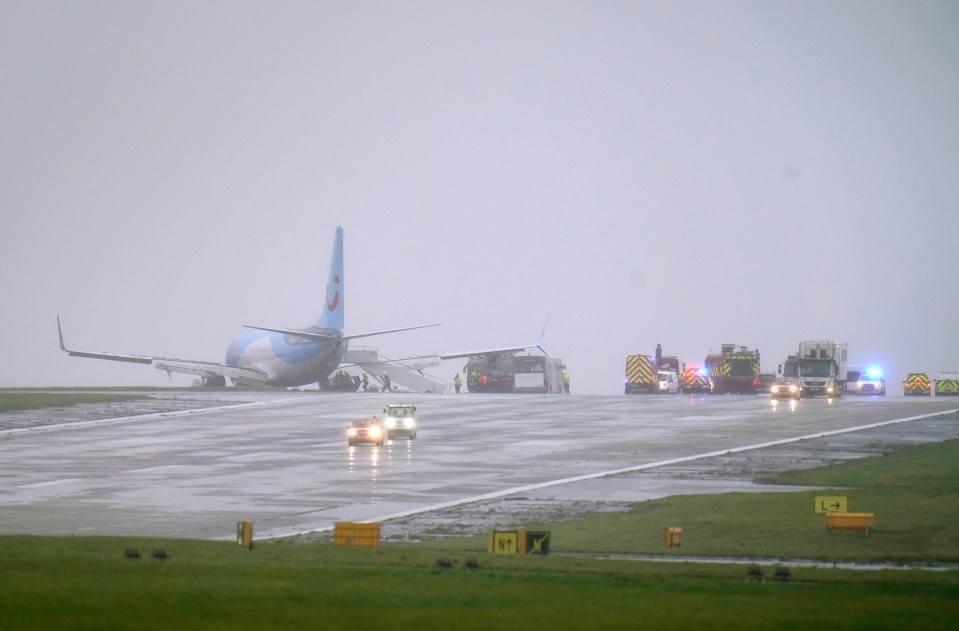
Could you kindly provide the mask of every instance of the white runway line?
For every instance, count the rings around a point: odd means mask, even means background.
[[[99,419],[84,421],[71,421],[4,430],[0,430],[0,436],[60,430],[78,428],[87,428],[97,426],[105,426],[115,424],[146,421],[161,418],[187,416],[195,414],[212,413],[248,408],[263,407],[273,405],[288,404],[298,399],[279,399],[271,401],[262,401],[203,408],[195,408],[183,410],[151,413],[147,414]]]
[[[842,429],[822,432],[733,448],[729,448],[623,468],[505,489],[485,494],[364,520],[358,523],[373,523],[402,518],[468,504],[500,498],[520,493],[573,483],[646,470],[708,458],[777,446],[813,439],[821,438],[917,421],[939,416],[959,413],[959,409],[945,411],[886,421]],[[332,527],[267,535],[260,538],[269,539],[331,531]]]

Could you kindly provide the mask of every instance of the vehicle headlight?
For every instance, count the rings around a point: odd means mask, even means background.
[[[412,428],[414,423],[412,419],[408,418],[404,420],[404,426],[407,428]]]
[[[374,426],[370,428],[368,433],[370,437],[375,439],[380,437],[382,434],[382,429],[378,426]]]
[[[348,436],[351,437],[355,437],[357,434],[357,432],[355,428],[349,428],[348,431]]]
[[[395,427],[396,423],[396,419],[392,417],[387,417],[385,423],[388,428],[391,428]]]
[[[779,390],[779,386],[778,385],[774,385],[772,386],[771,387],[771,392],[775,394],[776,392],[777,394]]]
[[[832,386],[828,386],[830,387],[827,387],[827,392],[831,394],[832,392],[833,394],[834,389]]]
[[[789,388],[790,393],[795,393],[798,391],[798,387],[795,385],[791,385]]]

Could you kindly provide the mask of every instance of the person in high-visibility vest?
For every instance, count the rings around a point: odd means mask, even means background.
[[[570,393],[570,378],[568,372],[564,369],[562,372],[562,376],[564,388],[565,393]]]
[[[461,390],[462,381],[461,377],[459,373],[457,373],[454,378],[454,383],[455,391],[458,395],[459,394]]]
[[[363,391],[368,391],[369,381],[368,375],[365,370],[362,370],[362,376],[361,378]]]

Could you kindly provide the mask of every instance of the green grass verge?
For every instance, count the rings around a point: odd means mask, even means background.
[[[71,392],[0,392],[0,412],[4,412],[39,409],[57,407],[66,407],[86,403],[108,403],[149,399],[149,396],[114,394]]]
[[[489,555],[482,538],[412,544],[388,544],[373,550],[338,548],[328,543],[261,542],[251,551],[223,542],[95,537],[55,538],[0,536],[0,627],[7,629],[313,628],[330,629],[603,629],[626,628],[687,629],[804,629],[821,626],[849,629],[953,629],[959,616],[959,571],[933,572],[912,570],[856,571],[794,567],[787,582],[749,580],[746,566],[615,561],[563,556],[527,557]],[[684,527],[683,547],[667,549],[677,556],[692,554],[948,561],[957,561],[957,441],[950,441],[822,469],[778,476],[779,483],[823,485],[824,491],[676,497],[637,504],[632,512],[542,525],[552,536],[552,550],[664,554],[663,530],[667,525]],[[851,510],[877,513],[877,529],[867,535],[853,532],[827,533],[813,509],[816,494],[847,495]],[[168,560],[152,559],[154,548],[165,549]],[[126,559],[126,548],[140,549],[140,559]],[[477,559],[480,568],[467,570],[466,559]],[[440,558],[453,560],[449,569],[436,565]]]
[[[449,570],[437,568],[436,558],[450,551],[425,545],[392,544],[373,550],[338,549],[329,544],[260,543],[252,552],[229,543],[108,538],[69,538],[1,537],[0,622],[4,629],[320,628],[325,629],[610,629],[614,628],[701,629],[796,629],[842,622],[842,628],[901,629],[948,629],[959,614],[959,576],[907,571],[867,572],[796,570],[788,583],[748,581],[743,567],[619,562],[554,557],[510,558],[478,554],[479,569],[466,569],[461,555]],[[166,551],[169,560],[155,560],[150,553],[158,546]],[[139,548],[141,559],[126,559],[125,548]]]
[[[802,558],[865,561],[959,561],[959,440],[922,446],[906,448],[884,457],[868,458],[811,471],[787,473],[764,482],[824,487],[820,490],[774,493],[730,493],[714,495],[677,496],[636,504],[632,511],[552,524],[535,524],[527,529],[549,529],[556,551],[663,554],[682,556],[740,556]],[[815,496],[847,496],[849,512],[874,512],[877,527],[869,533],[826,531],[824,515],[815,513]],[[683,528],[682,548],[664,548],[665,527]]]

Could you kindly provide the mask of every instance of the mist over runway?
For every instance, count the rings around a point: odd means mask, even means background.
[[[232,538],[236,521],[254,521],[257,537],[272,537],[325,530],[338,521],[380,520],[515,494],[573,500],[629,502],[677,493],[740,490],[749,481],[718,475],[707,485],[648,473],[690,467],[703,458],[723,467],[721,455],[760,445],[766,458],[782,459],[781,467],[816,466],[816,436],[873,425],[872,429],[840,434],[846,443],[882,443],[876,432],[897,435],[893,442],[928,441],[959,437],[959,422],[953,417],[917,419],[957,410],[959,402],[945,399],[853,398],[771,402],[766,396],[630,396],[414,395],[217,392],[182,395],[200,401],[223,400],[222,406],[0,431],[0,532],[56,535],[132,535],[218,539]],[[415,402],[420,431],[415,441],[397,440],[383,447],[347,445],[345,430],[351,418],[381,413],[385,403]],[[804,449],[802,459],[787,455],[781,444]]]

